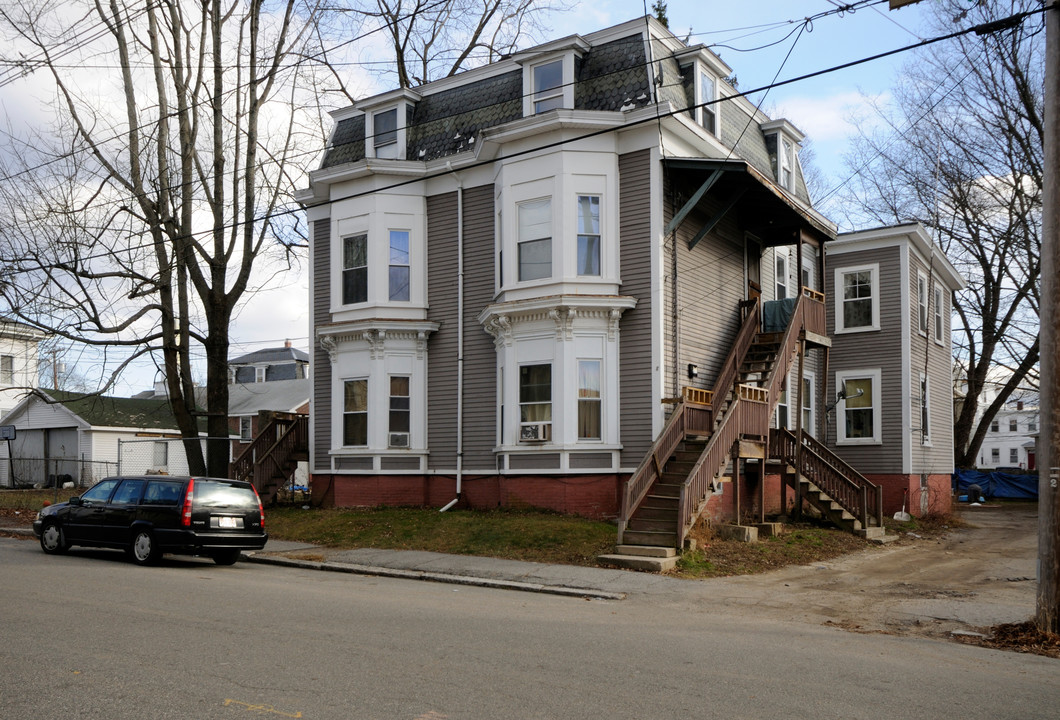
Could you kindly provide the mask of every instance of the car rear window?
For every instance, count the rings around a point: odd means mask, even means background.
[[[232,484],[221,481],[200,479],[196,478],[194,485],[194,502],[199,507],[222,508],[243,508],[256,510],[258,506],[257,497],[250,486]]]
[[[147,505],[158,505],[171,506],[179,504],[181,497],[182,483],[159,481],[149,481],[148,486],[145,492],[142,504]]]

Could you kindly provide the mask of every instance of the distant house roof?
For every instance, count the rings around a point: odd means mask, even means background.
[[[173,430],[178,427],[167,398],[122,398],[106,396],[86,396],[80,393],[55,390],[42,390],[41,393],[62,404],[66,409],[75,414],[90,426],[99,427],[117,427]]]
[[[309,355],[305,352],[292,347],[279,347],[275,348],[268,348],[260,350],[229,360],[229,365],[270,364],[277,364],[289,362],[309,362]]]
[[[294,412],[309,401],[311,393],[311,386],[309,378],[272,381],[264,383],[234,384],[229,386],[229,416],[240,416],[253,415],[261,411]]]

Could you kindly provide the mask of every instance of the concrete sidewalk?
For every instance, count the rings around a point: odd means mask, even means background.
[[[456,555],[430,552],[375,549],[333,550],[310,545],[271,540],[263,551],[243,554],[247,561],[309,569],[411,579],[580,597],[617,600],[625,598],[627,594],[663,591],[685,583],[677,579],[648,573],[565,565],[536,563],[475,556]]]

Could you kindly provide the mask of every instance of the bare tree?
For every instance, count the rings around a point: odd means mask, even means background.
[[[399,87],[412,87],[455,74],[470,67],[489,63],[514,50],[520,41],[533,36],[544,16],[567,7],[563,0],[374,0],[375,8],[365,8],[364,13],[384,23],[395,66],[393,70],[386,69],[383,75],[396,74]]]
[[[944,251],[969,284],[953,298],[956,383],[965,394],[955,425],[955,462],[958,467],[974,467],[979,448],[992,419],[1017,390],[1038,388],[1040,271],[1042,199],[1044,34],[1041,16],[1034,15],[1018,23],[1000,23],[991,33],[965,35],[922,51],[901,73],[892,108],[876,108],[883,130],[862,133],[847,161],[858,172],[847,191],[856,224],[919,221],[932,230]],[[942,0],[934,5],[936,30],[946,34],[966,25],[980,25],[1041,7],[1037,0],[1016,0],[972,4],[957,0]],[[988,374],[996,375],[999,367],[1007,377],[993,401],[978,412]]]
[[[0,24],[10,52],[37,81],[49,80],[54,93],[54,126],[8,139],[2,185],[4,258],[0,295],[12,316],[68,341],[98,346],[108,370],[100,392],[134,359],[148,354],[161,359],[175,420],[184,438],[191,473],[227,474],[228,443],[210,443],[205,456],[195,438],[202,429],[211,437],[227,437],[229,327],[234,313],[252,289],[252,268],[271,258],[285,263],[299,236],[296,220],[273,214],[286,203],[306,156],[303,148],[319,148],[320,132],[303,126],[298,94],[303,65],[294,59],[311,54],[321,7],[310,1],[194,3],[170,0],[136,3],[108,0],[54,3],[47,0],[13,0],[0,9]],[[196,400],[193,363],[205,356],[206,392],[202,403]]]

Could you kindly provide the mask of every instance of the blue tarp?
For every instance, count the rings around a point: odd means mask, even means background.
[[[789,323],[795,307],[796,298],[786,298],[781,300],[766,301],[763,305],[762,316],[762,331],[768,333],[782,332],[787,329]]]
[[[1018,475],[996,472],[986,473],[970,470],[959,470],[953,474],[952,479],[955,491],[957,495],[965,494],[970,484],[977,484],[983,491],[983,495],[988,498],[1000,498],[1037,500],[1039,480],[1038,475]]]

